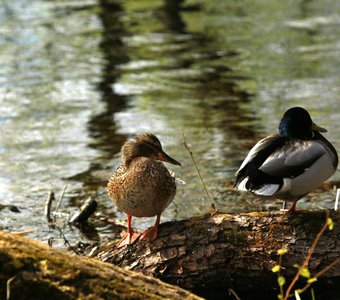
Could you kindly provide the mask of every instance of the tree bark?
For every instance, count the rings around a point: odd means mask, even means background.
[[[271,268],[278,263],[277,249],[287,248],[289,252],[282,256],[282,269],[281,273],[286,279],[285,290],[298,269],[292,266],[297,263],[301,265],[317,234],[325,223],[326,211],[309,212],[305,211],[290,216],[283,212],[257,212],[234,215],[216,212],[187,220],[161,224],[158,238],[152,242],[137,242],[132,245],[117,248],[111,243],[98,248],[94,255],[101,260],[159,278],[164,281],[176,285],[210,299],[227,299],[228,290],[246,299],[277,299],[278,290],[277,275],[272,272]],[[334,212],[330,215],[336,225],[332,231],[327,229],[318,243],[308,267],[312,276],[336,259],[340,257],[340,214]],[[323,299],[340,293],[340,265],[336,265],[322,275],[313,286],[317,299]],[[307,278],[300,278],[297,286],[304,286]]]
[[[9,233],[0,232],[0,299],[33,300],[45,299],[52,300],[58,299],[62,300],[73,299],[194,299],[202,299],[177,287],[164,283],[159,280],[128,270],[124,270],[113,265],[101,262],[92,258],[72,255],[64,251],[53,249],[33,240]]]

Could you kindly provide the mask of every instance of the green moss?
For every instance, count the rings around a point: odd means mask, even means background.
[[[17,270],[22,268],[24,266],[23,265],[22,261],[19,260],[14,257],[13,257],[8,254],[1,251],[0,252],[0,268],[1,274],[12,276],[17,272]]]
[[[32,299],[41,299],[60,300],[64,300],[73,299],[71,296],[57,288],[53,283],[48,280],[43,280],[42,278],[36,277],[32,274],[26,274],[23,276],[17,276],[20,278],[15,279],[11,282],[11,286],[10,291],[11,295],[11,299],[23,300]]]

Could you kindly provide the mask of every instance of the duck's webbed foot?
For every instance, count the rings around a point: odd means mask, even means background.
[[[121,247],[125,245],[128,245],[133,243],[139,238],[140,234],[141,233],[135,233],[132,228],[131,224],[132,220],[132,216],[131,215],[127,215],[127,222],[128,228],[127,232],[125,231],[121,232],[121,236],[122,238],[116,245],[117,247]]]
[[[133,231],[128,232],[124,231],[121,234],[122,239],[118,242],[116,244],[117,247],[121,247],[125,245],[129,245],[134,243],[140,236],[141,235],[140,233],[136,233]]]
[[[154,225],[143,232],[140,238],[140,240],[152,241],[156,239],[158,236],[158,227],[160,223],[160,220],[161,214],[158,214],[157,217],[156,221]]]
[[[141,235],[140,240],[152,241],[156,239],[158,235],[158,225],[156,226],[157,225],[153,226],[144,231]]]

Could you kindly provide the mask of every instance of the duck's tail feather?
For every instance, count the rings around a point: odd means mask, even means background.
[[[277,178],[267,174],[260,170],[255,170],[237,184],[237,187],[239,190],[250,191],[256,194],[264,196],[271,196],[278,192],[282,188],[283,184],[283,178]]]

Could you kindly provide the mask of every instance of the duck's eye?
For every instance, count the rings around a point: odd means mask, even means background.
[[[161,150],[161,146],[157,144],[148,142],[146,144],[147,146],[155,151],[159,151]]]

